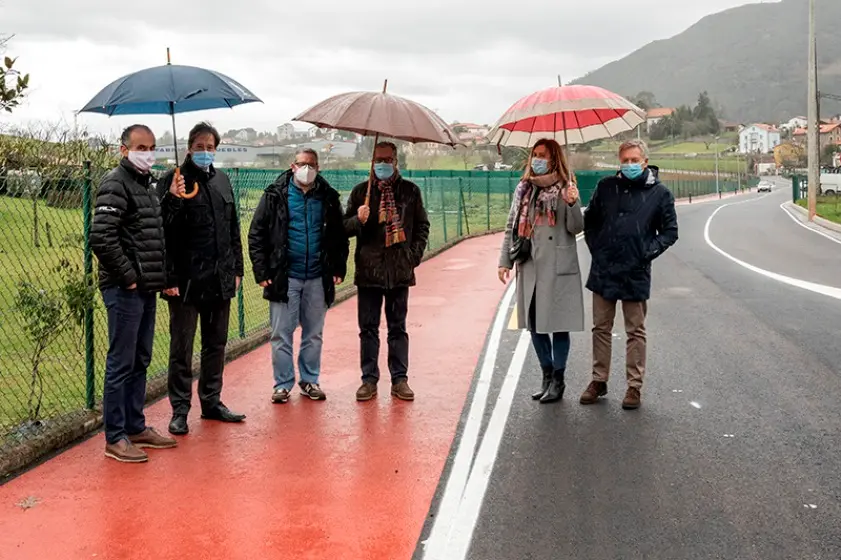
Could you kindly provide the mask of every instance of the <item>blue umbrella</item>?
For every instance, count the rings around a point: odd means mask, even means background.
[[[174,114],[220,108],[229,108],[246,103],[263,102],[238,82],[218,72],[190,66],[168,64],[143,70],[122,77],[111,83],[101,91],[79,111],[105,114],[109,116],[137,114],[169,114],[172,118],[174,139],[176,139]],[[176,165],[178,159],[176,142]]]

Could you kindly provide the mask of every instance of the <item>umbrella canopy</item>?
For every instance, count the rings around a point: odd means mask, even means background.
[[[253,93],[231,78],[220,73],[196,67],[166,64],[162,66],[145,69],[120,78],[106,87],[90,100],[79,112],[91,112],[109,115],[164,114],[171,114],[220,108],[229,108],[246,103],[261,102]]]
[[[562,145],[586,143],[595,140],[612,137],[620,133],[630,131],[646,121],[645,112],[622,96],[596,86],[574,85],[549,88],[524,97],[511,106],[495,125],[487,137],[500,146],[532,147],[538,140],[546,138],[554,139]]]
[[[300,114],[293,120],[311,123],[319,127],[343,130],[369,136],[379,135],[415,143],[424,142],[435,143],[453,146],[461,144],[456,133],[434,112],[420,104],[401,97],[383,92],[351,92],[334,96],[321,102]]]

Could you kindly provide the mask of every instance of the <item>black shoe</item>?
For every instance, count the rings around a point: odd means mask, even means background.
[[[531,395],[532,400],[540,400],[548,389],[552,378],[553,371],[543,369],[543,375],[541,389],[537,392]]]
[[[172,418],[168,430],[172,435],[183,435],[188,434],[189,430],[187,419],[187,415],[175,414]]]
[[[238,423],[243,421],[246,417],[246,415],[233,413],[233,412],[223,405],[219,405],[214,409],[201,414],[202,419],[214,420],[229,423]]]
[[[544,395],[540,399],[540,404],[546,404],[556,402],[562,399],[565,390],[564,371],[556,371],[553,375],[548,388]]]

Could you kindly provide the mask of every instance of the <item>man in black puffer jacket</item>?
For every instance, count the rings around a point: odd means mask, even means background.
[[[201,366],[198,389],[202,418],[232,423],[244,421],[245,415],[233,413],[221,401],[226,346],[228,335],[231,301],[238,289],[243,275],[243,261],[240,227],[232,186],[226,174],[212,166],[220,138],[218,131],[207,123],[200,123],[191,130],[188,139],[188,156],[180,170],[191,194],[197,184],[199,190],[191,199],[182,198],[186,187],[173,183],[174,170],[160,179],[157,189],[161,201],[167,248],[167,289],[163,292],[170,310],[170,352],[168,376],[168,389],[173,415],[168,430],[174,435],[183,435],[189,432],[187,420],[192,398],[192,368],[193,348],[197,323],[201,321]]]
[[[651,286],[651,263],[678,240],[678,227],[673,194],[659,180],[657,167],[648,165],[647,146],[641,139],[623,143],[619,152],[621,171],[615,176],[603,179],[599,184],[584,214],[586,241],[592,256],[587,288],[593,292],[593,380],[581,397],[581,404],[592,404],[606,394],[611,360],[613,327],[617,300],[622,302],[627,339],[626,358],[626,372],[628,387],[623,403],[623,409],[637,409],[640,405],[640,395],[646,364],[646,338],[645,321]]]
[[[94,217],[90,235],[91,247],[99,262],[99,283],[108,317],[109,347],[106,364],[103,400],[103,412],[106,440],[105,455],[122,462],[146,462],[148,457],[141,447],[166,448],[176,446],[176,440],[160,434],[145,423],[146,374],[152,355],[156,314],[156,296],[166,285],[164,233],[160,207],[153,187],[150,171],[155,161],[155,136],[147,126],[133,125],[122,133],[120,150],[123,158],[119,166],[104,177],[97,193]]]

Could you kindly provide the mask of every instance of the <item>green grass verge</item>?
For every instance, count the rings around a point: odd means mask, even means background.
[[[817,215],[825,219],[841,225],[841,196],[820,196],[817,198],[816,211]],[[808,209],[808,199],[801,199],[796,202],[800,206]]]

